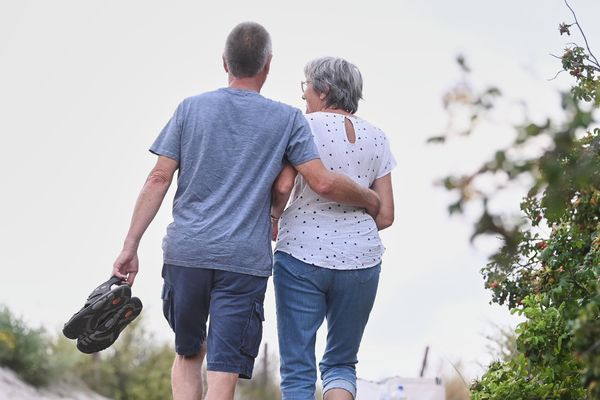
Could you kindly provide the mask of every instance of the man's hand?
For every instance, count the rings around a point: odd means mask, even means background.
[[[365,208],[367,213],[375,220],[380,210],[381,201],[380,197],[378,193],[371,189],[369,189],[371,197],[371,204],[370,204],[366,207]]]
[[[137,253],[136,251],[127,249],[123,249],[117,258],[113,265],[113,275],[127,281],[130,286],[133,285],[136,276],[138,272],[139,264]]]

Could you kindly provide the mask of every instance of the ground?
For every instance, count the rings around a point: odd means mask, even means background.
[[[110,400],[99,395],[80,385],[80,386],[63,382],[58,382],[47,388],[41,389],[37,389],[25,383],[10,369],[0,368],[0,400],[95,400]]]

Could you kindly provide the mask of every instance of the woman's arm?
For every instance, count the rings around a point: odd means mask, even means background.
[[[374,181],[371,187],[380,197],[380,208],[378,213],[375,218],[375,220],[378,230],[382,230],[392,225],[394,218],[394,205],[391,173],[379,178]]]
[[[276,240],[277,236],[278,221],[281,216],[288,201],[295,182],[297,171],[291,164],[286,163],[274,183],[272,189],[271,217],[272,223],[272,240]]]

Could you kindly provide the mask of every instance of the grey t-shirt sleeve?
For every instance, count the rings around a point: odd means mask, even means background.
[[[149,149],[153,153],[160,156],[165,156],[180,162],[181,150],[181,138],[183,127],[183,115],[184,101],[178,106],[173,115]]]
[[[311,160],[320,158],[318,151],[313,139],[309,124],[303,114],[298,109],[293,118],[292,129],[286,151],[286,158],[294,166],[299,165]]]

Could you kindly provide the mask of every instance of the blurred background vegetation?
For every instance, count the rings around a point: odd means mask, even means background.
[[[528,115],[526,107],[521,107],[522,119],[515,123],[498,111],[511,105],[519,109],[515,101],[505,97],[499,87],[478,84],[463,57],[457,58],[465,78],[443,98],[452,121],[450,130],[442,136],[431,138],[430,142],[443,143],[453,138],[481,134],[492,125],[503,125],[514,140],[507,146],[496,151],[492,158],[471,173],[443,178],[441,184],[456,196],[456,201],[449,206],[449,213],[475,212],[472,239],[486,236],[498,239],[500,245],[481,270],[485,286],[491,293],[491,302],[503,305],[523,319],[514,332],[514,342],[505,356],[501,355],[471,387],[471,395],[474,400],[600,399],[600,129],[598,123],[600,100],[600,63],[594,54],[571,6],[565,2],[572,15],[571,21],[558,24],[557,34],[566,35],[568,42],[561,55],[553,55],[561,62],[558,74],[565,72],[572,77],[571,89],[560,94],[562,112],[547,116],[545,120],[534,120]],[[498,205],[497,199],[510,192],[525,193],[520,205],[521,215],[515,215]]]
[[[0,366],[9,368],[15,372],[26,382],[36,387],[44,387],[56,382],[65,382],[75,387],[87,387],[108,398],[116,400],[162,400],[171,398],[170,381],[170,371],[174,354],[172,346],[166,343],[160,343],[145,329],[143,317],[138,318],[132,325],[122,332],[116,343],[105,351],[91,355],[80,353],[75,346],[75,342],[64,338],[59,332],[52,334],[41,328],[31,328],[20,318],[14,315],[5,307],[0,307]],[[264,344],[256,363],[253,380],[240,380],[236,392],[236,400],[280,400],[279,383],[279,358],[269,350],[268,344]],[[469,398],[468,384],[462,376],[462,368],[459,362],[450,372],[440,372],[446,386],[447,400],[465,400]],[[495,344],[491,347],[496,353],[503,343],[496,338],[491,338]]]
[[[66,382],[76,386],[85,386],[106,397],[116,400],[162,400],[171,398],[170,373],[174,352],[172,345],[158,342],[145,328],[143,318],[139,318],[123,331],[115,344],[105,351],[91,355],[82,354],[75,348],[75,342],[64,338],[60,333],[51,334],[42,328],[31,328],[20,318],[12,314],[8,308],[0,307],[0,366],[6,367],[14,371],[26,382],[35,387],[45,387],[57,381]],[[264,344],[261,356],[257,359],[253,380],[240,380],[237,391],[237,398],[244,400],[279,400],[278,373],[278,358],[268,352],[268,345]]]

